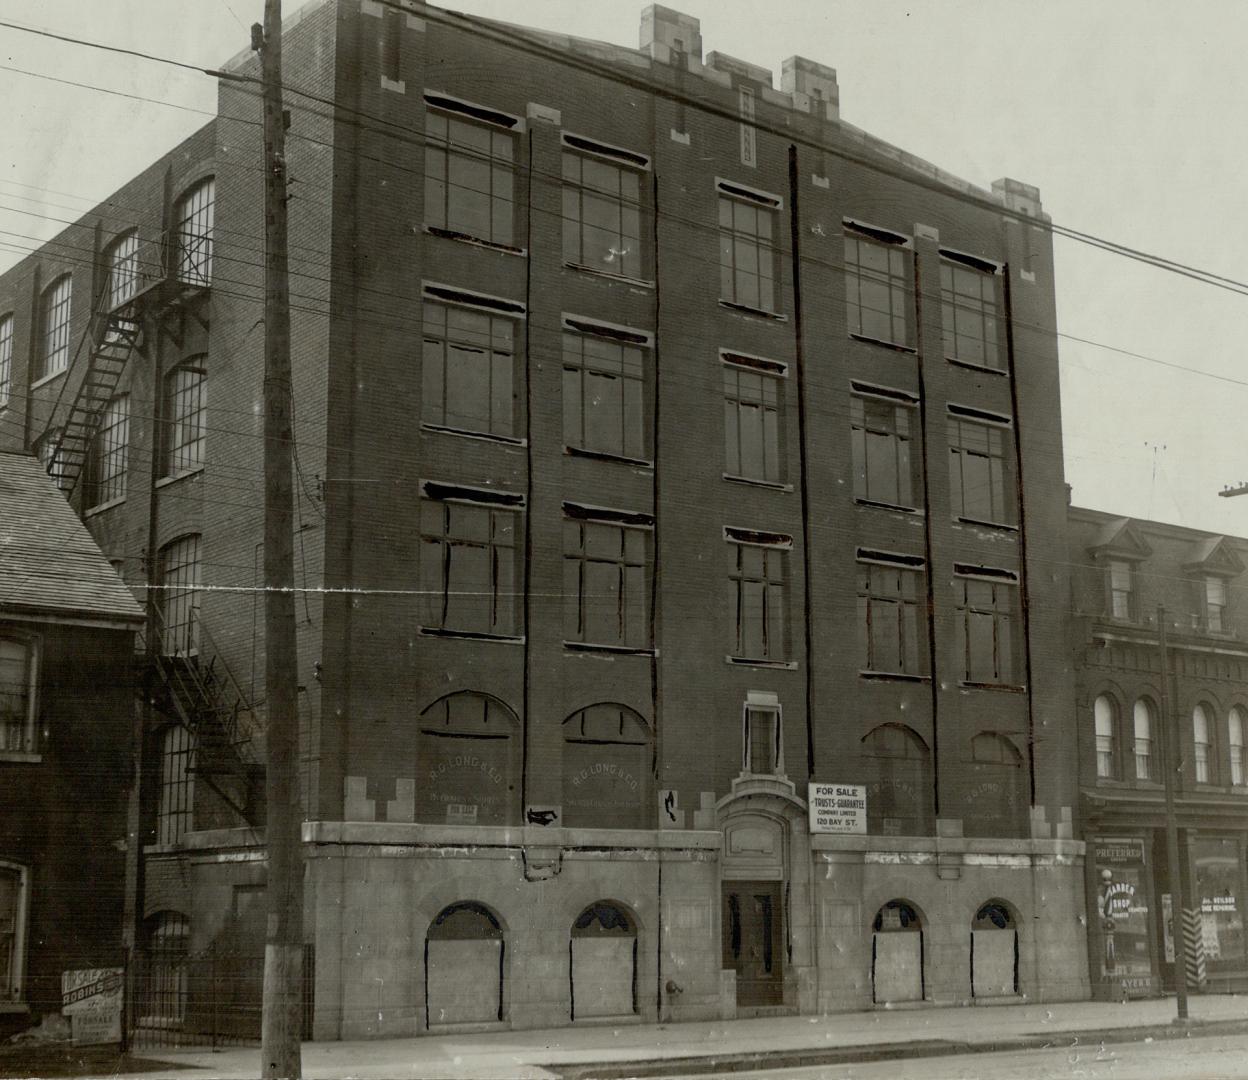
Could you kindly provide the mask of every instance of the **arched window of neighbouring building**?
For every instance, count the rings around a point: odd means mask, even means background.
[[[1148,699],[1143,698],[1136,700],[1133,711],[1135,775],[1137,779],[1151,780],[1155,779],[1154,753],[1154,726],[1155,708]]]
[[[588,906],[573,923],[569,948],[571,1003],[571,1019],[625,1016],[637,1013],[637,926],[623,907],[611,901],[598,901]]]
[[[1018,940],[1017,923],[1009,905],[998,899],[991,899],[979,908],[972,922],[971,933],[971,961],[972,995],[976,998],[1011,996],[1018,992]]]
[[[172,477],[182,475],[202,468],[205,462],[206,402],[207,391],[205,357],[199,355],[179,364],[170,370],[164,377],[162,399],[163,443],[162,448],[164,476]]]
[[[1192,723],[1194,750],[1193,759],[1196,783],[1214,783],[1214,777],[1211,711],[1207,705],[1198,704],[1193,708]]]
[[[1116,718],[1116,712],[1113,701],[1107,695],[1100,695],[1095,699],[1093,708],[1095,732],[1096,770],[1098,778],[1117,778]]]
[[[871,833],[886,835],[929,835],[932,827],[933,783],[929,751],[925,742],[911,727],[888,722],[873,729],[862,739],[863,755],[876,778],[868,783],[868,828]]]
[[[1246,728],[1245,711],[1241,706],[1233,706],[1228,715],[1228,748],[1231,784],[1235,786],[1242,786],[1248,783],[1244,765],[1244,744]]]
[[[476,901],[459,901],[444,908],[429,925],[424,947],[426,1019],[427,1029],[449,1024],[502,1021],[505,1014],[506,936],[500,919],[489,907]]]
[[[174,215],[174,255],[177,280],[185,284],[205,287],[211,284],[214,240],[215,192],[215,178],[209,177],[189,189],[176,203]]]
[[[449,695],[428,706],[420,716],[417,746],[416,820],[431,823],[491,825],[517,824],[519,819],[519,721],[513,711],[496,698],[469,690]]]
[[[564,721],[563,813],[565,826],[592,828],[652,828],[651,776],[653,751],[650,727],[638,712],[613,702],[589,706],[574,713]]]
[[[925,992],[923,922],[916,908],[906,900],[897,899],[886,902],[876,913],[872,927],[872,1000],[878,1004],[894,1003],[924,1000]]]
[[[194,733],[180,723],[165,728],[160,736],[161,765],[159,805],[157,819],[157,842],[161,844],[177,844],[193,826],[194,786],[194,772],[196,753],[196,739]]]
[[[172,541],[162,547],[158,554],[158,606],[162,627],[162,653],[169,656],[189,656],[198,654],[201,568],[200,539],[199,534],[191,534]]]

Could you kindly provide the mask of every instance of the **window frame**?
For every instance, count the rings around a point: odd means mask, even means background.
[[[792,650],[788,591],[791,578],[790,558],[793,551],[793,538],[786,534],[766,533],[726,526],[723,534],[730,550],[728,581],[730,608],[735,625],[728,662],[761,666],[796,667],[796,662],[789,659]],[[754,635],[747,631],[748,585],[756,585],[759,599],[758,634]],[[762,554],[761,568],[756,574],[745,567],[746,549],[758,549]],[[751,655],[744,647],[755,636],[762,644],[761,655]],[[779,641],[771,640],[778,634]]]
[[[171,243],[174,280],[183,285],[206,288],[212,286],[215,239],[215,175],[208,175],[187,186],[174,203]]]
[[[1109,694],[1103,693],[1097,695],[1093,702],[1095,773],[1098,780],[1120,780],[1120,771],[1118,765],[1119,750],[1118,727],[1118,712],[1116,702]]]
[[[562,319],[562,415],[564,449],[570,453],[648,466],[653,463],[653,334],[637,329],[593,320],[565,313]],[[594,404],[591,377],[620,384],[618,424],[619,446],[606,446],[608,439],[595,446],[590,435],[591,418],[610,415],[611,405],[601,406]],[[597,349],[618,348],[619,367],[611,371],[611,363],[605,357],[590,357],[587,346],[591,341]],[[571,348],[573,342],[579,343],[579,353]],[[635,352],[634,364],[630,365],[629,356]],[[630,422],[630,410],[636,414]]]
[[[160,620],[160,645],[163,656],[197,657],[199,650],[199,630],[203,572],[202,551],[203,539],[201,533],[185,533],[171,539],[159,547],[157,554],[157,576],[160,587],[158,605]]]
[[[921,514],[925,497],[922,466],[923,454],[922,424],[918,397],[907,392],[851,380],[850,407],[850,460],[854,499],[858,504]],[[884,463],[897,493],[897,501],[875,497],[869,485],[873,472],[873,437],[883,437],[887,443]],[[909,431],[901,431],[900,417],[905,417]],[[882,414],[885,409],[890,410],[886,419]]]
[[[1019,518],[1016,454],[1013,439],[1013,423],[1011,418],[949,403],[947,407],[946,426],[950,458],[950,501],[954,519],[962,522],[1017,531]],[[987,463],[989,513],[985,516],[967,512],[979,508],[974,504],[968,506],[967,491],[976,485],[967,483],[967,462],[970,458],[981,459]],[[969,445],[964,432],[967,427],[984,432],[984,449]],[[997,479],[993,469],[999,473],[1000,491],[996,490]],[[994,447],[994,437],[1000,444]]]
[[[24,1001],[26,992],[27,942],[29,927],[31,892],[31,868],[27,865],[0,858],[0,871],[12,873],[16,879],[13,935],[10,947],[8,986],[0,986],[0,1004],[19,1004]]]
[[[565,502],[563,506],[563,577],[564,611],[563,643],[566,649],[653,653],[654,519],[650,515],[585,507]],[[619,632],[615,640],[595,640],[588,637],[586,591],[591,566],[616,567],[615,591]],[[590,528],[619,530],[619,557],[614,559],[590,554]],[[635,610],[630,598],[635,573],[640,571],[640,611]],[[641,558],[629,554],[630,536],[640,537]],[[634,633],[639,621],[642,627],[640,637]],[[573,529],[577,540],[573,546]]]
[[[1245,767],[1245,740],[1248,736],[1248,713],[1242,705],[1234,704],[1227,712],[1227,726],[1229,779],[1231,786],[1237,788],[1248,787],[1248,771]]]
[[[744,481],[755,484],[786,489],[787,444],[785,428],[788,364],[725,349],[719,351],[723,372],[723,389],[725,432],[725,479]],[[743,451],[745,424],[743,417],[752,417],[747,408],[756,411],[757,441],[763,460],[760,476],[747,469]],[[741,376],[760,379],[760,388],[756,399],[748,400],[741,388]],[[766,399],[769,379],[774,397],[770,405]],[[769,435],[767,416],[769,411],[774,418],[772,422],[773,435]],[[773,475],[768,474],[769,454],[774,457]],[[736,452],[736,469],[732,467],[734,445]],[[735,380],[735,391],[729,384],[729,378]],[[735,441],[729,434],[735,431]]]
[[[742,748],[741,771],[743,776],[768,777],[786,777],[784,758],[783,720],[783,708],[776,694],[750,691],[742,704]],[[767,717],[769,731],[763,736],[770,745],[771,768],[758,769],[754,760],[755,738],[754,727],[758,719]]]
[[[1009,373],[1009,342],[1006,324],[1005,277],[1003,265],[950,249],[939,248],[939,279],[941,305],[942,353],[949,362],[1003,375]],[[979,341],[983,355],[976,357],[960,354],[959,341]],[[966,303],[973,294],[958,289],[959,274],[963,281],[974,280],[979,284],[973,304]],[[962,318],[979,324],[980,336],[960,333],[959,313]],[[992,294],[990,302],[985,296],[985,282],[989,282]],[[989,341],[988,323],[992,323],[992,342]]]
[[[159,784],[155,828],[156,844],[164,846],[177,846],[186,834],[194,829],[195,783],[195,766],[199,748],[198,737],[192,729],[180,722],[164,725],[157,733],[160,759]]]
[[[1226,620],[1226,614],[1229,603],[1229,583],[1224,575],[1204,573],[1200,579],[1201,619],[1201,628],[1206,634],[1223,635],[1229,632]],[[1220,602],[1214,600],[1211,594],[1215,591],[1220,594]]]
[[[0,314],[0,409],[7,408],[11,396],[13,380],[13,346],[15,325],[14,312]]]
[[[119,234],[106,248],[105,255],[107,310],[113,311],[132,300],[139,290],[140,275],[139,266],[139,231],[135,226]]]
[[[638,774],[635,778],[638,798],[628,807],[636,816],[630,821],[614,821],[605,828],[653,828],[654,744],[654,729],[644,716],[631,707],[615,701],[596,701],[574,711],[563,720],[561,727],[564,761],[562,782],[565,788],[563,825],[568,828],[588,828],[605,827],[576,820],[580,811],[569,820],[568,807],[574,805],[566,794],[566,786],[578,787],[589,777],[569,763],[579,752],[569,751],[568,746],[585,747],[634,747]],[[618,736],[603,733],[597,725],[590,733],[586,729],[586,723],[595,723],[598,713],[616,712],[620,715]],[[622,755],[627,751],[616,751]]]
[[[651,172],[650,158],[646,155],[565,131],[561,133],[562,260],[566,267],[649,284],[653,273],[651,244],[647,226],[651,212],[651,195],[645,179]],[[596,265],[587,258],[586,229],[609,234],[611,229],[596,225],[587,225],[585,208],[587,197],[616,208],[615,245],[606,247],[611,256],[619,256],[619,265],[611,269]],[[618,180],[615,192],[586,183],[585,161],[615,169]],[[636,176],[637,195],[634,201],[624,192],[624,176]],[[627,239],[635,241],[638,253],[635,263],[625,263]],[[629,211],[636,214],[636,237],[625,231]]]
[[[856,554],[856,566],[858,609],[857,626],[860,637],[861,676],[924,679],[930,678],[930,629],[928,625],[928,589],[926,559],[916,556],[858,548]],[[894,666],[877,665],[874,611],[882,605],[886,613],[896,610],[897,658]],[[877,590],[876,572],[897,574],[897,594]],[[904,593],[905,578],[900,575],[912,575],[913,595],[908,597]],[[914,670],[907,670],[907,657],[913,654]]]
[[[1111,556],[1105,559],[1105,575],[1107,595],[1107,612],[1110,618],[1133,623],[1138,622],[1137,569],[1135,561]],[[1117,601],[1119,597],[1125,597],[1125,614],[1119,614]],[[1125,587],[1121,584],[1125,573]]]
[[[197,354],[177,363],[166,372],[161,382],[161,451],[163,476],[170,479],[192,474],[203,469],[206,463],[207,415],[207,354]]]
[[[1193,751],[1193,776],[1196,784],[1215,786],[1218,782],[1217,763],[1215,743],[1216,720],[1213,708],[1202,700],[1194,705],[1191,716],[1191,727]],[[1205,741],[1199,738],[1202,725],[1204,729]]]
[[[0,642],[14,642],[25,651],[23,682],[24,688],[24,717],[21,721],[20,746],[8,746],[8,736],[4,738],[5,745],[0,746],[0,760],[17,758],[26,759],[38,756],[40,751],[39,740],[39,694],[42,662],[42,639],[40,635],[5,627],[0,632]]]
[[[91,441],[87,464],[84,506],[89,510],[119,501],[127,494],[130,406],[130,393],[124,392],[110,398],[101,412],[99,422]]]
[[[959,685],[988,689],[997,688],[1015,690],[1024,689],[1025,660],[1024,651],[1026,647],[1021,624],[1022,618],[1019,574],[1006,569],[954,563],[953,583],[961,595],[955,596],[955,614],[957,619],[956,640],[962,644],[962,654],[959,660]],[[993,646],[992,666],[995,678],[988,681],[970,678],[980,665],[972,663],[972,640],[970,619],[971,615],[988,615],[992,618]],[[967,589],[970,582],[992,586],[991,607],[984,608],[971,601]],[[1008,620],[1008,661],[1011,671],[1002,673],[1001,630],[1002,620]],[[1011,589],[1005,595],[1012,598],[1007,606],[1000,604],[998,589]]]
[[[53,279],[41,292],[39,303],[39,347],[35,366],[33,383],[37,385],[67,371],[70,365],[70,344],[73,310],[73,274],[66,272]]]
[[[1157,710],[1150,698],[1140,697],[1134,702],[1132,714],[1132,745],[1134,766],[1133,773],[1135,779],[1152,782],[1156,780],[1156,755],[1154,751],[1156,744],[1156,725]],[[1142,712],[1148,734],[1142,740],[1140,734],[1140,720]],[[1141,756],[1140,749],[1141,743],[1145,744],[1145,753]],[[1144,764],[1144,774],[1140,772],[1142,760]]]
[[[783,198],[717,177],[717,228],[720,245],[720,303],[725,306],[772,318],[784,318],[782,303],[782,247],[781,224]],[[748,208],[754,212],[755,228],[751,231],[742,229],[738,216],[738,208]],[[743,268],[738,257],[742,250],[752,251],[755,270]],[[742,276],[755,279],[754,295],[742,287]],[[765,238],[757,223],[762,220],[770,222],[769,235]],[[769,282],[770,296],[765,295],[764,282]],[[771,216],[763,220],[763,213]]]
[[[847,328],[852,338],[908,351],[915,350],[915,302],[913,241],[909,237],[846,217],[843,221],[845,295]],[[887,312],[868,308],[863,304],[863,281],[871,281],[884,288],[888,297],[889,308]],[[861,256],[863,243],[886,253],[887,270],[865,266]],[[871,333],[865,327],[864,312],[886,317],[889,330],[883,334]],[[902,265],[899,273],[894,271],[894,253]],[[901,331],[898,335],[897,318],[901,319]],[[851,243],[855,246],[851,260]]]

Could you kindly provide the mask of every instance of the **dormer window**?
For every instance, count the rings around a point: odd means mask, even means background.
[[[1203,580],[1203,609],[1202,618],[1204,630],[1209,633],[1223,633],[1225,629],[1224,615],[1227,602],[1227,582],[1222,577],[1206,575]]]
[[[1127,621],[1137,621],[1137,611],[1133,563],[1127,560],[1111,559],[1108,564],[1107,572],[1109,593],[1109,612],[1112,618]]]

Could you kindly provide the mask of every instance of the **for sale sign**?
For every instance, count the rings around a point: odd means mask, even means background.
[[[122,968],[66,970],[62,975],[63,1014],[71,1016],[73,1042],[80,1045],[121,1042],[121,1017],[124,979]]]
[[[865,786],[813,782],[808,785],[809,827],[812,833],[865,834],[867,830],[867,803]]]

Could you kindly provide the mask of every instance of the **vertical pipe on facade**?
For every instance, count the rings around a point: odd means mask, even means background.
[[[534,141],[531,123],[526,134],[528,143],[525,201],[525,247],[529,255],[525,260],[525,309],[528,316],[523,320],[524,346],[525,447],[526,462],[523,565],[523,636],[521,733],[520,824],[526,824],[527,793],[529,762],[531,686],[531,639],[533,476],[534,459],[533,452],[531,356],[531,329],[533,318],[532,270],[534,257],[533,234],[533,205]]]
[[[659,616],[660,548],[662,504],[659,447],[660,391],[660,320],[662,291],[659,275],[659,198],[658,165],[656,152],[652,177],[652,211],[651,234],[654,289],[653,334],[651,357],[653,394],[651,444],[650,449],[653,466],[653,502],[654,526],[652,536],[651,600],[650,621],[652,702],[652,775],[658,780],[662,731],[660,724],[661,682],[659,675],[661,622]],[[663,860],[660,848],[657,861],[655,937],[656,941],[656,1019],[662,1021],[663,985],[662,941],[663,937],[662,881]],[[656,100],[654,95],[649,95],[650,111],[651,145],[657,148]],[[657,785],[652,790],[657,801]],[[656,813],[653,800],[651,813]],[[634,979],[637,965],[634,961]]]

